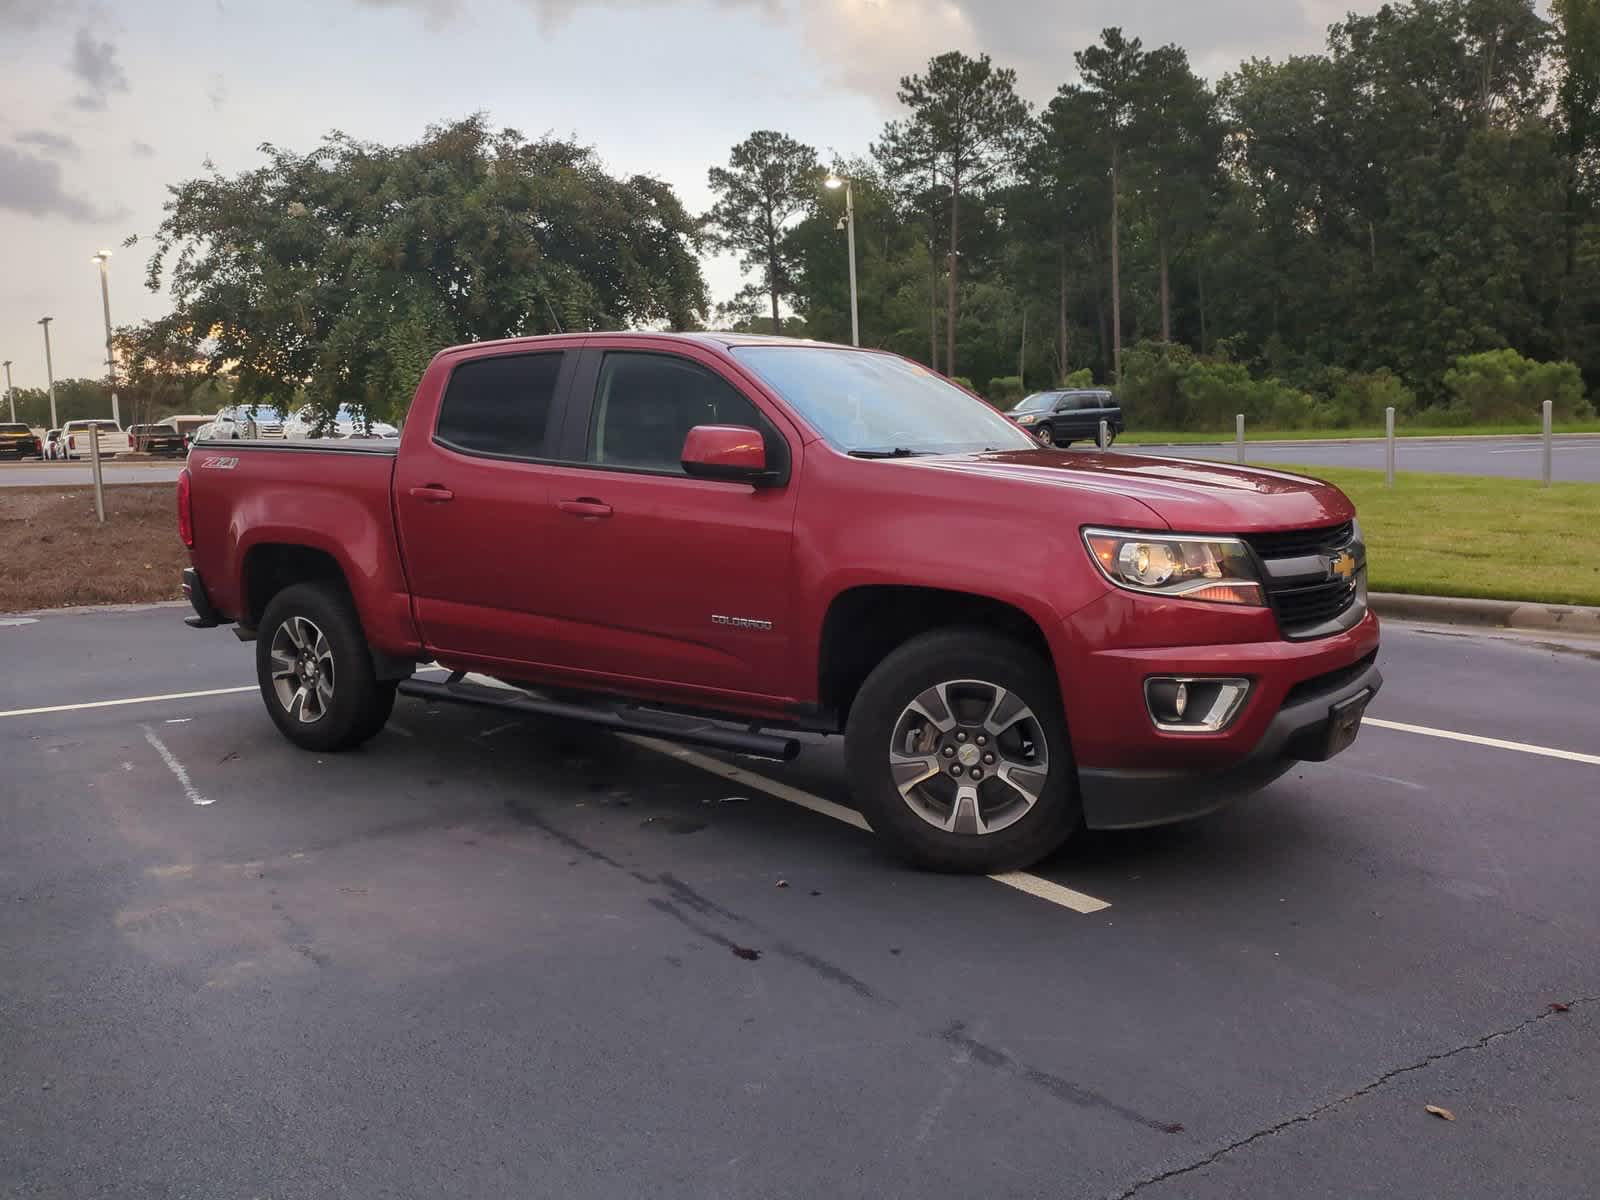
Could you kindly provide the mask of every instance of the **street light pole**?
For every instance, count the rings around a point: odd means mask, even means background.
[[[113,423],[121,427],[113,345],[113,336],[109,302],[108,265],[111,251],[102,249],[92,259],[99,264],[104,316],[108,379],[111,395]]]
[[[6,390],[10,408],[10,419],[12,423],[16,423],[15,401],[14,390],[12,383],[11,372],[12,360],[4,360],[3,365],[6,375]]]
[[[49,326],[53,318],[47,316],[41,318],[37,323],[43,327],[47,374],[47,383],[49,399],[51,428],[59,428],[57,417],[50,343]]]
[[[852,179],[835,175],[825,180],[825,186],[836,189],[842,185],[845,191],[846,213],[844,220],[847,233],[852,335],[852,345],[860,346],[858,303]]]

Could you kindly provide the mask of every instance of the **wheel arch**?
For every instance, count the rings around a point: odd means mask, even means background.
[[[1059,678],[1050,642],[1039,619],[1014,603],[984,594],[921,586],[866,584],[845,589],[832,599],[823,620],[818,662],[818,706],[842,730],[858,690],[878,663],[912,638],[940,629],[965,626],[984,629],[1016,641],[1038,654],[1054,678]]]

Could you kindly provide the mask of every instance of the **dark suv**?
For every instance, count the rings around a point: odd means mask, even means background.
[[[1045,445],[1068,446],[1075,440],[1097,441],[1100,421],[1104,420],[1108,427],[1108,445],[1124,430],[1123,417],[1117,398],[1109,391],[1101,389],[1071,389],[1036,393],[1026,398],[1005,415]]]

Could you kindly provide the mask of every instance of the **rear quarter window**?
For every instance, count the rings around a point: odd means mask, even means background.
[[[458,365],[450,376],[435,429],[435,439],[448,447],[470,453],[522,458],[546,458],[550,421],[564,358],[563,351],[524,355],[504,355],[469,360]]]

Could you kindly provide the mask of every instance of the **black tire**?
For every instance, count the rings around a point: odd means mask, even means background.
[[[868,677],[852,704],[846,730],[846,762],[852,793],[862,814],[892,852],[921,868],[947,872],[988,873],[1023,868],[1058,849],[1082,824],[1082,812],[1064,712],[1051,666],[1020,643],[973,628],[951,628],[916,637],[887,656]],[[897,788],[888,761],[898,722],[913,699],[942,682],[977,679],[1003,687],[1033,711],[1048,752],[1048,775],[1033,806],[1006,828],[982,834],[946,832],[916,813]]]
[[[295,584],[279,592],[269,601],[257,632],[256,655],[258,682],[267,710],[280,732],[297,747],[318,752],[335,752],[353,748],[374,736],[384,726],[394,706],[396,683],[376,680],[369,647],[352,603],[342,585],[325,582]],[[305,721],[290,711],[280,696],[274,674],[273,648],[281,629],[294,618],[307,620],[325,639],[332,665],[331,697],[317,717]]]
[[[1048,423],[1035,428],[1035,437],[1042,445],[1049,446],[1055,445],[1054,434],[1053,428]]]

